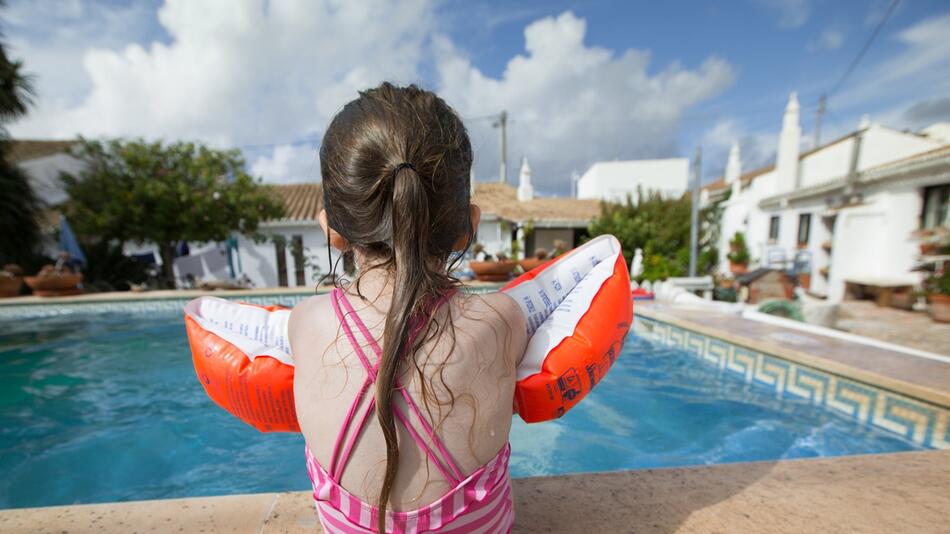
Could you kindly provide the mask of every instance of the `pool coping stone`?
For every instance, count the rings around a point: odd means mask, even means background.
[[[946,532],[946,510],[950,508],[950,451],[929,451],[814,459],[759,462],[513,479],[517,533],[568,532],[708,533],[713,532],[821,532],[825,534],[851,532]],[[271,533],[320,532],[310,492],[302,491],[6,510],[0,511],[0,531],[12,533],[41,532],[200,532]]]

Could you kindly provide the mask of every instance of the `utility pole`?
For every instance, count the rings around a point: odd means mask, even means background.
[[[508,114],[504,109],[499,115],[498,120],[493,123],[493,127],[500,128],[500,168],[499,181],[502,183],[507,183],[507,144],[506,129]]]
[[[826,108],[826,95],[822,94],[819,100],[817,109],[813,143],[813,148],[817,148],[820,143],[822,121]]]
[[[690,246],[689,277],[696,277],[698,246],[698,218],[701,175],[701,162],[702,156],[701,147],[697,146],[695,155],[693,173],[690,186],[691,194],[691,213],[690,236]]]

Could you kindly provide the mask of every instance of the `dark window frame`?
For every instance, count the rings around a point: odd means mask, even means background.
[[[288,278],[286,252],[286,239],[282,236],[275,236],[273,240],[275,247],[278,281],[278,286],[283,287],[288,287]]]
[[[920,229],[931,229],[945,226],[945,222],[950,218],[950,192],[950,183],[926,187],[922,190],[922,203],[920,221]],[[938,207],[932,207],[932,202],[938,202]],[[931,212],[934,212],[931,218]]]
[[[812,218],[811,213],[801,213],[799,216],[799,221],[797,237],[797,243],[799,247],[803,247],[807,246],[810,240],[811,220]],[[803,236],[803,229],[804,231],[804,239]]]
[[[769,228],[769,242],[777,242],[779,238],[780,234],[780,225],[781,219],[779,215],[772,215],[770,219]]]
[[[302,235],[291,235],[291,251],[294,261],[294,267],[295,281],[297,286],[304,286],[307,284],[306,279],[306,260],[304,252],[303,237]]]

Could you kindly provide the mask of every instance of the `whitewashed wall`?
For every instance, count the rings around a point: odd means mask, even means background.
[[[500,252],[510,253],[511,245],[511,228],[509,224],[500,220],[493,216],[488,215],[483,217],[478,226],[476,237],[476,242],[481,243],[484,247],[486,252],[494,256]]]
[[[277,287],[279,280],[277,268],[277,251],[273,240],[274,236],[283,236],[285,240],[284,252],[286,263],[288,287],[297,287],[296,276],[296,266],[291,245],[293,236],[302,235],[306,260],[304,287],[315,286],[321,276],[329,272],[331,266],[329,261],[336,261],[339,254],[334,248],[328,258],[326,238],[316,222],[294,224],[281,224],[273,223],[264,225],[259,231],[267,237],[264,241],[258,242],[243,236],[238,239],[238,264],[234,266],[240,273],[247,276],[256,287]],[[337,267],[339,274],[342,274],[342,261]]]
[[[689,160],[685,158],[669,159],[602,162],[595,163],[582,175],[577,184],[577,197],[584,199],[598,199],[619,202],[624,201],[628,193],[635,198],[639,186],[645,192],[651,190],[660,192],[665,196],[673,198],[681,196],[688,188]]]

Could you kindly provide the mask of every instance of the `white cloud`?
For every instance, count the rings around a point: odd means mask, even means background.
[[[778,13],[779,17],[779,26],[786,28],[798,28],[805,24],[809,19],[811,12],[811,2],[808,0],[755,0],[756,3]]]
[[[705,175],[706,181],[712,181],[723,175],[725,162],[729,151],[734,141],[739,141],[742,168],[742,172],[748,172],[773,163],[777,148],[778,130],[772,131],[764,130],[752,131],[734,119],[725,119],[719,121],[711,128],[703,134],[702,143],[704,150],[704,160],[712,163],[705,166],[706,170]]]
[[[511,58],[501,79],[484,75],[447,36],[436,34],[438,12],[429,0],[348,2],[329,0],[165,0],[155,17],[146,4],[134,3],[125,11],[114,12],[98,4],[75,0],[50,11],[67,14],[51,16],[37,3],[19,2],[18,28],[10,38],[22,48],[28,68],[37,72],[43,92],[37,108],[10,130],[20,137],[127,136],[173,139],[198,139],[220,146],[260,145],[319,138],[333,114],[359,90],[387,79],[402,83],[419,81],[423,72],[432,74],[432,86],[467,118],[509,110],[509,178],[515,180],[519,156],[530,158],[538,191],[567,193],[571,170],[583,171],[591,162],[612,157],[659,157],[676,155],[681,115],[689,107],[718,94],[734,81],[732,65],[713,56],[696,66],[650,65],[650,51],[630,50],[619,52],[585,45],[586,22],[571,13],[541,19],[525,27],[525,53]],[[313,153],[306,144],[249,153],[249,168],[272,182],[316,179],[320,173],[310,171]],[[480,180],[497,176],[497,135],[488,121],[469,121]],[[51,20],[49,32],[36,32],[40,21]]]
[[[827,28],[821,32],[818,36],[812,37],[806,44],[806,49],[810,52],[816,52],[824,50],[835,50],[841,47],[845,39],[845,34],[842,30],[834,28]]]
[[[950,40],[945,36],[950,35],[950,13],[926,18],[896,33],[892,38],[901,45],[900,51],[864,69],[859,68],[847,83],[844,90],[833,97],[833,106],[843,112],[849,112],[856,117],[863,113],[879,111],[883,108],[893,109],[895,118],[911,102],[950,92],[950,78],[946,74],[950,69]],[[904,124],[891,124],[897,128]],[[868,109],[876,104],[877,109]]]
[[[568,11],[560,16],[541,19],[527,26],[524,33],[526,54],[511,58],[500,80],[488,77],[477,68],[445,38],[436,39],[440,93],[465,116],[476,117],[508,110],[512,121],[509,137],[509,180],[514,181],[517,175],[517,160],[526,155],[532,165],[535,188],[545,192],[566,193],[569,189],[569,177],[572,170],[583,172],[591,162],[613,155],[625,158],[670,156],[677,154],[676,139],[681,115],[688,107],[718,94],[733,82],[733,68],[723,60],[711,56],[693,71],[675,63],[651,74],[648,70],[650,55],[648,51],[630,50],[618,55],[609,50],[585,45],[586,22]],[[477,155],[477,175],[481,178],[497,177],[498,157],[493,144]],[[468,125],[475,139],[491,139],[495,135],[488,121],[472,122]]]
[[[250,165],[250,172],[254,176],[263,178],[265,182],[278,183],[289,183],[310,182],[319,180],[320,172],[317,148],[306,145],[281,145],[273,148],[271,154],[257,157]]]
[[[89,89],[79,104],[64,103],[53,113],[35,113],[12,129],[16,133],[41,130],[50,136],[97,135],[123,135],[176,138],[198,138],[221,145],[270,143],[322,130],[330,116],[360,89],[384,79],[415,81],[424,41],[432,21],[432,7],[422,0],[394,4],[386,1],[348,2],[289,0],[211,0],[205,1],[167,0],[158,11],[158,19],[171,41],[86,48],[81,62]],[[51,75],[45,67],[41,75]]]

